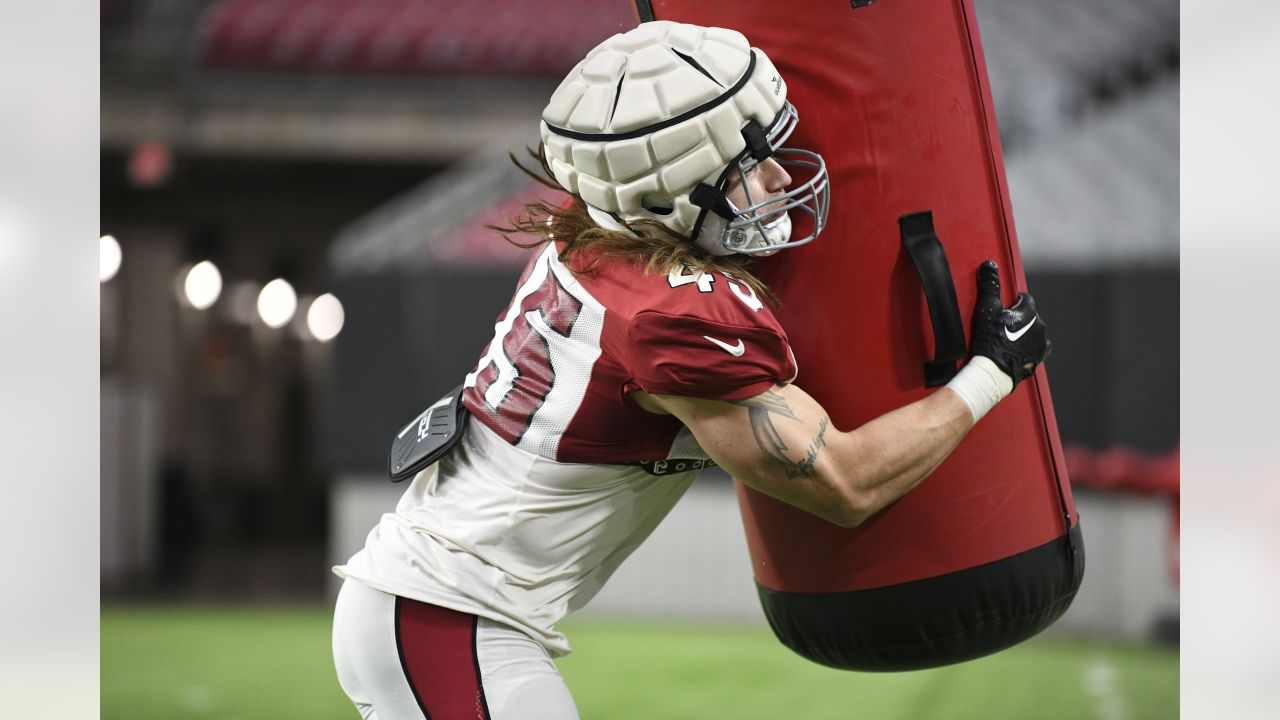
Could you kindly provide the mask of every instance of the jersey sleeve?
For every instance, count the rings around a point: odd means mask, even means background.
[[[643,389],[647,393],[726,400],[736,400],[755,396],[779,384],[786,384],[794,380],[797,370],[793,354],[782,329],[760,325],[742,326],[723,323],[697,317],[646,311],[636,315],[629,324],[623,344],[626,357],[622,360],[632,377],[625,390]]]

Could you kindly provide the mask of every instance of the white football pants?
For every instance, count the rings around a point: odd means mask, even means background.
[[[365,720],[579,720],[571,695],[546,650],[524,633],[501,623],[380,592],[353,580],[346,580],[338,596],[333,625],[333,655],[340,685]]]

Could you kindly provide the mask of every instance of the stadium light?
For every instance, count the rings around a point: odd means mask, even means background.
[[[104,283],[110,280],[117,274],[122,262],[122,250],[117,240],[111,235],[105,235],[100,237],[100,283]]]
[[[327,342],[333,339],[340,331],[343,325],[345,317],[344,311],[341,303],[334,295],[327,293],[316,298],[311,304],[307,313],[307,326],[313,336],[321,342]]]
[[[259,315],[265,324],[273,328],[280,328],[287,324],[293,317],[297,308],[297,296],[293,287],[285,280],[281,278],[276,278],[267,283],[258,295],[257,306]]]
[[[205,260],[194,265],[186,274],[183,287],[186,299],[194,308],[202,310],[208,308],[217,300],[221,293],[222,287],[222,280],[220,272],[211,261]]]

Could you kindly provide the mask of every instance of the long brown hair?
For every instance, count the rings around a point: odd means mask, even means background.
[[[587,212],[586,204],[579,195],[567,191],[555,181],[540,144],[537,149],[525,148],[538,165],[540,172],[524,165],[513,153],[509,153],[510,160],[523,172],[544,186],[568,195],[572,202],[561,205],[539,200],[526,204],[516,218],[508,218],[507,226],[489,225],[513,245],[528,249],[536,248],[554,240],[565,242],[558,258],[576,273],[589,275],[602,259],[614,257],[627,258],[645,274],[666,274],[686,267],[695,272],[720,271],[747,285],[774,307],[778,304],[777,298],[751,270],[754,258],[741,255],[715,256],[694,245],[690,238],[668,228],[659,222],[645,219],[623,223],[631,232],[610,230],[598,226]],[[531,235],[528,241],[517,240],[512,235]]]

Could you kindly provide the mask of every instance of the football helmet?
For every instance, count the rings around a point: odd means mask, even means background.
[[[607,39],[591,51],[561,83],[543,112],[540,132],[547,163],[558,183],[590,206],[622,221],[655,220],[714,254],[767,254],[813,241],[825,227],[830,202],[825,162],[817,153],[784,145],[800,118],[786,98],[786,83],[763,51],[751,48],[745,37],[736,31],[655,20]],[[779,196],[751,197],[746,177],[754,166],[772,158],[801,178]],[[805,238],[791,239],[791,210],[807,213],[812,219],[812,230]],[[736,174],[746,192],[747,203],[741,208],[726,195]]]

